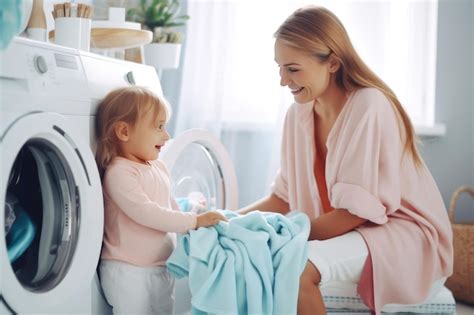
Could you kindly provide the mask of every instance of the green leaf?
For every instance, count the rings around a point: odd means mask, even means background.
[[[178,15],[180,10],[180,0],[141,0],[136,8],[130,8],[127,12],[127,19],[141,23],[145,29],[147,28],[153,31],[155,27],[172,27],[183,26],[190,17],[187,15]],[[181,36],[161,36],[159,40],[170,41],[176,41],[176,38],[181,38]]]

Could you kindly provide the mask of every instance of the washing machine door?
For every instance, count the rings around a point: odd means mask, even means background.
[[[172,181],[172,192],[177,200],[185,200],[198,193],[205,198],[208,209],[226,209],[235,210],[238,206],[238,194],[236,177],[233,165],[229,155],[219,140],[206,130],[200,129],[191,129],[186,131],[167,143],[160,154],[160,158],[169,168]],[[175,314],[191,314],[191,295],[187,278],[176,279],[175,296]]]
[[[18,118],[2,135],[0,146],[1,157],[0,198],[3,213],[0,217],[0,290],[3,309],[13,313],[60,313],[83,312],[90,313],[90,290],[100,253],[103,229],[103,204],[100,180],[92,152],[87,144],[75,135],[66,117],[52,113],[32,113]]]
[[[237,209],[238,203],[237,181],[232,162],[229,155],[222,144],[212,134],[205,130],[201,129],[191,129],[184,132],[166,144],[160,157],[168,167],[171,174],[173,195],[177,199],[187,198],[196,192],[202,194],[206,200],[208,209],[228,209],[233,210]]]

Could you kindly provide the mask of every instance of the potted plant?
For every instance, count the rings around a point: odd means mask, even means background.
[[[179,15],[180,5],[180,0],[140,0],[138,7],[129,9],[127,13],[128,19],[137,22],[141,23],[143,28],[153,32],[153,42],[144,46],[144,53],[145,63],[154,66],[159,69],[174,68],[178,68],[181,48],[182,34],[173,28],[180,26],[184,26],[189,17],[188,15]]]

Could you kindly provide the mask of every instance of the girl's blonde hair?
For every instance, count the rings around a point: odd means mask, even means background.
[[[410,119],[393,91],[364,63],[355,50],[343,25],[337,17],[330,11],[322,7],[308,6],[297,10],[285,20],[275,33],[275,37],[290,45],[314,56],[323,62],[327,61],[332,53],[340,60],[340,67],[335,76],[337,85],[346,91],[352,91],[360,88],[371,87],[376,88],[382,92],[391,102],[399,119],[399,125],[403,124],[405,133],[400,129],[401,138],[405,138],[404,151],[411,154],[416,166],[424,165],[416,146],[417,139]]]
[[[145,114],[152,110],[154,116],[158,118],[159,113],[163,110],[165,111],[166,120],[169,120],[171,113],[170,107],[168,103],[165,99],[158,96],[151,91],[144,87],[133,86],[129,87],[119,88],[112,91],[103,99],[99,105],[96,120],[97,150],[96,155],[96,162],[98,166],[101,177],[104,175],[105,170],[112,160],[119,154],[118,149],[119,142],[115,132],[115,127],[118,122],[124,122],[129,124],[134,127]]]

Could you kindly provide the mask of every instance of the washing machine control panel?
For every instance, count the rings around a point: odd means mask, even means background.
[[[90,114],[90,108],[84,104],[90,103],[87,80],[78,51],[73,49],[66,48],[51,44],[39,42],[17,37],[12,41],[7,49],[0,52],[0,60],[9,60],[9,62],[0,62],[0,93],[15,100],[17,104],[16,109],[20,111],[24,108],[40,108],[44,110],[66,114],[71,113],[76,113],[83,108],[84,114]]]
[[[126,75],[126,79],[128,83],[130,83],[132,85],[136,85],[136,81],[135,80],[133,71],[129,71]]]
[[[90,95],[95,104],[109,92],[114,89],[134,85],[143,86],[147,87],[158,95],[162,95],[162,91],[159,79],[156,71],[153,67],[128,61],[120,60],[85,52],[81,52],[81,61],[84,67],[85,74],[88,80]]]

